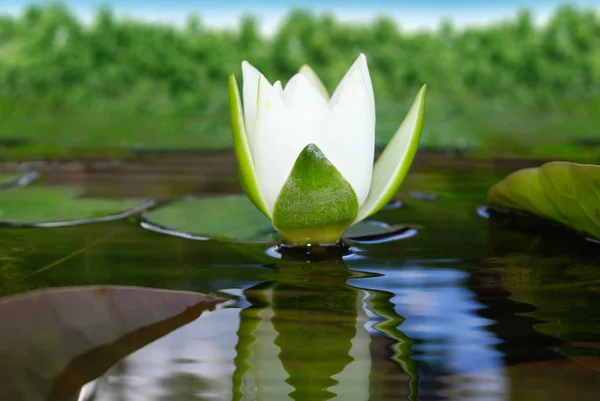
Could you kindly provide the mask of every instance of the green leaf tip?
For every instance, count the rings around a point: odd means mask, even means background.
[[[359,205],[357,195],[351,186],[315,144],[309,144],[303,150],[298,157],[274,205],[272,222],[274,227],[282,236],[283,241],[292,245],[304,245],[308,244],[323,245],[334,244],[338,242],[347,228],[352,224],[358,213]]]
[[[370,192],[365,202],[361,207],[355,223],[360,221],[372,215],[381,209],[394,197],[402,183],[411,165],[417,151],[420,142],[424,120],[427,85],[423,85],[404,120],[375,164]]]
[[[264,214],[270,217],[259,190],[255,169],[246,131],[240,95],[236,79],[233,73],[229,79],[229,98],[234,149],[237,161],[240,180],[242,188],[248,197],[257,208]]]

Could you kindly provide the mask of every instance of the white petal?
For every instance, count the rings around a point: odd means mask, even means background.
[[[255,139],[255,145],[252,149],[258,184],[262,198],[268,211],[272,213],[275,202],[280,191],[288,177],[297,158],[302,150],[308,143],[304,137],[299,131],[294,116],[279,94],[277,89],[271,86],[262,76],[259,82],[259,90]]]
[[[329,118],[330,110],[327,102],[311,82],[303,75],[299,73],[292,77],[285,87],[284,94],[284,99],[289,110],[292,116],[292,122],[295,133],[304,142],[304,146],[314,142],[320,138]]]
[[[372,176],[374,156],[375,134],[375,116],[372,99],[372,90],[360,69],[356,68],[345,77],[345,81],[338,90],[336,102],[331,111],[331,115],[327,125],[322,135],[316,143],[328,158],[354,189],[361,205],[363,204],[369,193]]]
[[[366,57],[362,52],[342,79],[331,98],[330,103],[331,107],[335,106],[335,104],[339,101],[341,93],[345,91],[344,86],[348,84],[349,79],[356,70],[360,71],[366,83],[369,94],[370,101],[372,104],[373,113],[375,113],[375,104],[372,83],[369,72]]]
[[[305,76],[322,95],[324,99],[329,99],[329,94],[326,88],[315,72],[308,65],[304,65],[299,69],[299,73]]]
[[[242,64],[243,84],[242,92],[245,126],[250,148],[253,148],[253,140],[255,131],[257,107],[258,85],[259,78],[261,74],[258,70],[247,62],[243,60]]]
[[[284,91],[282,86],[281,81],[277,80],[273,85],[273,87],[278,95],[283,99],[284,99]]]

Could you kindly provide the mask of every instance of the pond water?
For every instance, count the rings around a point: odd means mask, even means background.
[[[461,158],[431,157],[418,160],[398,195],[403,206],[382,211],[374,217],[391,224],[409,224],[417,230],[411,236],[387,243],[355,244],[349,257],[308,262],[292,258],[278,259],[268,255],[267,246],[182,239],[142,229],[136,217],[113,222],[53,229],[0,229],[0,290],[2,297],[48,287],[95,285],[127,285],[202,292],[227,298],[226,302],[126,355],[81,391],[79,400],[242,400],[246,401],[389,400],[598,400],[600,384],[600,245],[540,226],[515,227],[479,212],[490,186],[513,170],[535,162],[512,161],[482,162]],[[140,197],[172,197],[239,192],[234,162],[223,155],[162,157],[147,155],[132,163],[42,166],[45,184],[82,186],[88,194],[115,198]],[[35,390],[20,399],[77,399],[78,394],[36,398]],[[0,365],[0,375],[16,380],[10,364]],[[102,353],[84,363],[101,364]],[[11,322],[2,322],[2,330],[10,330]],[[49,350],[23,350],[44,355]],[[41,166],[23,165],[23,169]]]

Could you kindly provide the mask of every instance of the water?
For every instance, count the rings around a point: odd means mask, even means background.
[[[403,206],[382,211],[376,218],[391,224],[412,224],[418,234],[394,242],[356,244],[350,257],[309,262],[267,256],[265,246],[187,240],[144,230],[135,219],[86,226],[45,229],[0,229],[0,294],[10,295],[40,288],[99,284],[128,285],[204,292],[228,298],[225,303],[129,354],[85,387],[80,397],[95,393],[95,400],[263,400],[374,400],[597,400],[600,389],[600,246],[539,226],[510,227],[497,219],[486,219],[477,213],[491,184],[527,162],[478,163],[472,160],[437,157],[419,160],[399,194]],[[100,167],[54,166],[43,172],[47,184],[85,185],[89,194],[115,197],[144,196],[175,197],[188,194],[228,193],[238,191],[234,165],[213,155],[197,161],[191,156]],[[10,330],[10,322],[2,322],[2,330]],[[75,395],[54,399],[78,399]]]

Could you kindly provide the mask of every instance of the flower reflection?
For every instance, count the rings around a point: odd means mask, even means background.
[[[467,274],[457,270],[410,267],[388,268],[354,267],[351,271],[342,260],[313,263],[295,263],[288,260],[272,268],[275,280],[256,284],[241,291],[227,291],[241,296],[234,305],[204,315],[195,322],[150,345],[127,358],[126,385],[120,382],[121,400],[210,400],[263,401],[278,400],[314,401],[331,399],[361,401],[449,399],[496,401],[508,399],[503,354],[496,349],[500,340],[487,328],[493,321],[479,316],[479,311],[485,307],[465,285]],[[120,399],[107,383],[96,400]],[[118,377],[110,377],[108,381],[115,390]]]
[[[369,376],[371,361],[369,350],[370,337],[364,326],[368,319],[362,305],[363,292],[347,286],[346,281],[352,274],[343,263],[326,262],[315,264],[286,264],[277,269],[277,281],[250,288],[244,293],[253,306],[242,311],[234,385],[237,395],[236,400],[325,400],[333,399],[365,401],[369,399]]]
[[[246,298],[253,306],[244,310],[241,314],[236,370],[238,376],[234,388],[239,389],[238,400],[294,400],[345,399],[359,400],[378,399],[428,399],[442,396],[451,399],[504,400],[507,396],[507,382],[502,353],[494,346],[501,341],[486,327],[494,322],[476,314],[485,306],[475,300],[475,294],[465,286],[466,273],[456,270],[413,268],[391,269],[357,269],[369,274],[360,278],[340,263],[324,262],[317,264],[282,265],[277,270],[277,281],[260,285],[245,291]],[[383,371],[378,365],[386,362],[373,356],[379,346],[386,346],[398,368],[386,374],[395,376],[394,380],[379,377],[372,371]],[[406,384],[400,388],[394,387],[401,383]]]

